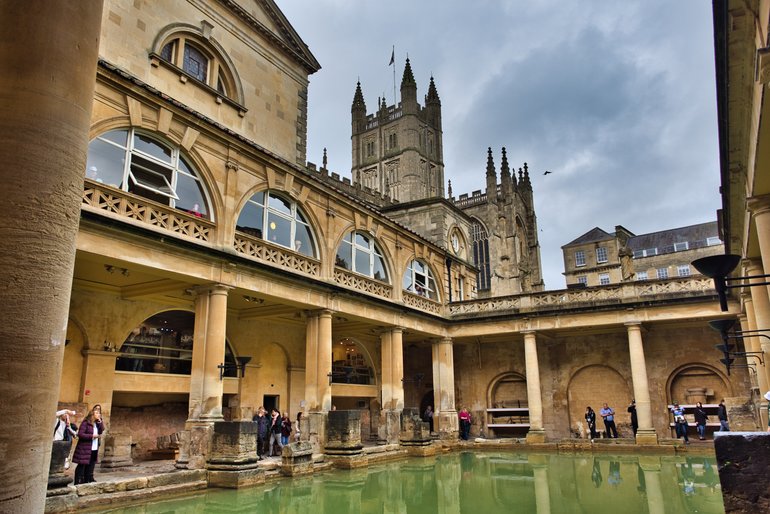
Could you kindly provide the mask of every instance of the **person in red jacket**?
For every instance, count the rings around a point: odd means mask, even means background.
[[[472,421],[471,415],[467,409],[463,407],[459,414],[460,430],[460,434],[462,439],[467,441],[469,437],[469,434]]]
[[[93,407],[84,420],[80,425],[78,432],[78,442],[75,449],[72,460],[76,464],[74,484],[76,485],[84,483],[95,482],[94,475],[94,469],[98,458],[99,440],[104,437],[104,425],[101,416],[101,406],[97,404]]]

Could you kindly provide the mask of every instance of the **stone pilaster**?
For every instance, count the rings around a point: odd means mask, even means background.
[[[309,314],[306,327],[306,344],[305,393],[306,408],[310,412],[327,412],[331,410],[331,389],[330,378],[332,363],[332,311],[324,310]]]
[[[763,196],[747,198],[746,205],[748,210],[751,214],[756,228],[756,234],[760,251],[762,268],[766,270],[770,270],[770,195],[761,195]],[[756,286],[765,288],[765,294],[770,296],[770,286]],[[768,280],[760,280],[765,282]]]
[[[641,324],[637,322],[626,323],[632,376],[632,380],[638,420],[639,425],[636,437],[637,444],[657,444],[658,438],[652,423],[651,403],[649,391],[649,386],[641,330]]]
[[[455,388],[454,375],[453,346],[451,338],[444,338],[432,344],[433,383],[434,387],[434,428],[442,438],[456,437],[459,425],[458,416],[455,404]]]
[[[540,443],[545,442],[545,432],[543,424],[542,395],[540,383],[538,358],[537,354],[536,335],[534,331],[523,332],[524,336],[525,361],[527,392],[529,413],[530,427],[526,439],[528,443]]]
[[[755,319],[758,330],[764,330],[759,333],[770,337],[770,300],[768,296],[767,288],[762,286],[755,286],[749,288],[751,295]],[[762,379],[758,379],[758,381],[764,380],[764,384],[770,384],[770,363],[767,358],[770,358],[770,340],[766,337],[758,337],[760,350],[763,352],[763,361],[764,365],[757,364],[757,373],[763,375]],[[743,265],[748,275],[755,276],[764,274],[764,269],[757,260],[746,260]],[[765,281],[765,279],[760,278],[756,279],[750,279],[751,284]],[[761,391],[762,395],[766,391]]]
[[[402,328],[393,328],[384,331],[381,335],[382,371],[382,409],[380,414],[379,439],[389,443],[396,443],[399,437],[400,427],[400,415],[404,407],[403,360]]]

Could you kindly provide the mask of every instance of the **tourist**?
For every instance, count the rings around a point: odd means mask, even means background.
[[[269,456],[280,455],[282,450],[281,434],[282,424],[282,420],[277,410],[274,407],[271,411],[271,417],[269,421]],[[274,442],[277,448],[278,454],[274,454]]]
[[[718,408],[717,416],[719,420],[720,424],[720,432],[726,432],[730,430],[729,428],[727,412],[726,406],[724,404],[724,399],[721,399]]]
[[[605,426],[605,432],[607,437],[618,438],[617,429],[614,420],[615,411],[604,402],[603,407],[600,411],[600,414],[603,419]]]
[[[469,438],[469,434],[472,421],[471,415],[467,409],[464,406],[459,413],[460,431],[460,435],[463,440],[467,441]]]
[[[69,416],[75,416],[76,412],[68,409],[64,409],[56,412],[57,419],[54,427],[53,438],[54,441],[70,441],[77,436],[77,428],[75,424],[70,422]]]
[[[73,462],[77,464],[75,471],[74,484],[76,485],[84,483],[95,482],[94,475],[94,469],[98,459],[99,440],[104,437],[104,426],[101,416],[101,406],[97,404],[89,412],[84,420],[81,424],[77,434],[78,440],[73,457]]]
[[[768,391],[764,394],[763,398],[768,401],[768,413],[770,413],[770,391]],[[770,416],[768,416],[768,425],[767,432],[770,432]]]
[[[268,418],[265,410],[263,406],[259,406],[257,413],[252,419],[256,426],[257,454],[258,460],[262,460],[265,449],[265,446],[267,442],[268,430]]]
[[[705,440],[705,433],[706,425],[708,418],[706,411],[703,407],[701,402],[697,402],[695,407],[694,416],[699,437],[699,440]]]
[[[302,410],[297,413],[296,421],[296,425],[295,442],[299,442],[301,438],[301,426]]]
[[[434,431],[434,427],[433,418],[434,414],[431,405],[428,405],[424,413],[423,420],[424,421],[429,423],[429,430],[431,433]]]
[[[292,430],[292,422],[288,415],[285,411],[281,420],[281,446],[289,445],[289,440]]]
[[[596,431],[596,415],[594,410],[589,406],[587,406],[585,414],[585,418],[588,428],[590,432],[590,437],[591,441],[598,438],[598,435]]]
[[[675,431],[678,439],[684,437],[685,444],[689,444],[688,433],[687,435],[688,424],[685,417],[685,413],[684,409],[679,406],[678,402],[674,402],[673,406],[671,407],[671,411],[674,417],[675,427]]]
[[[638,419],[636,407],[634,398],[632,399],[630,404],[627,409],[627,412],[630,413],[632,430],[635,438],[638,430]]]

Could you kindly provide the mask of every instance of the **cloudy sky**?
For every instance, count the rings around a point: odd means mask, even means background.
[[[368,110],[371,114],[380,95],[393,105],[393,68],[387,65],[395,44],[397,88],[408,53],[416,80],[421,104],[432,74],[442,102],[445,180],[451,180],[454,195],[485,188],[486,148],[492,146],[499,174],[500,148],[506,147],[511,166],[528,162],[533,184],[546,289],[564,288],[562,246],[596,226],[610,232],[619,224],[638,234],[715,220],[718,198],[718,157],[711,12],[711,2],[646,0],[564,2],[553,0],[522,1],[308,0],[277,0],[281,8],[323,67],[310,78],[308,160],[320,164],[324,146],[329,150],[329,169],[349,178],[351,165],[350,109],[356,82],[360,79]]]

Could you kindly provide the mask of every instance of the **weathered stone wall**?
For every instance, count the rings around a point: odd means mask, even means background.
[[[153,405],[138,407],[125,407],[113,406],[111,417],[111,432],[131,434],[133,444],[132,457],[137,460],[145,460],[151,457],[151,451],[157,449],[157,437],[166,436],[184,430],[188,412],[188,404],[184,403],[165,403],[161,405]]]
[[[715,434],[715,448],[726,513],[749,513],[770,512],[770,476],[767,471],[770,467],[770,433],[733,432]]]

